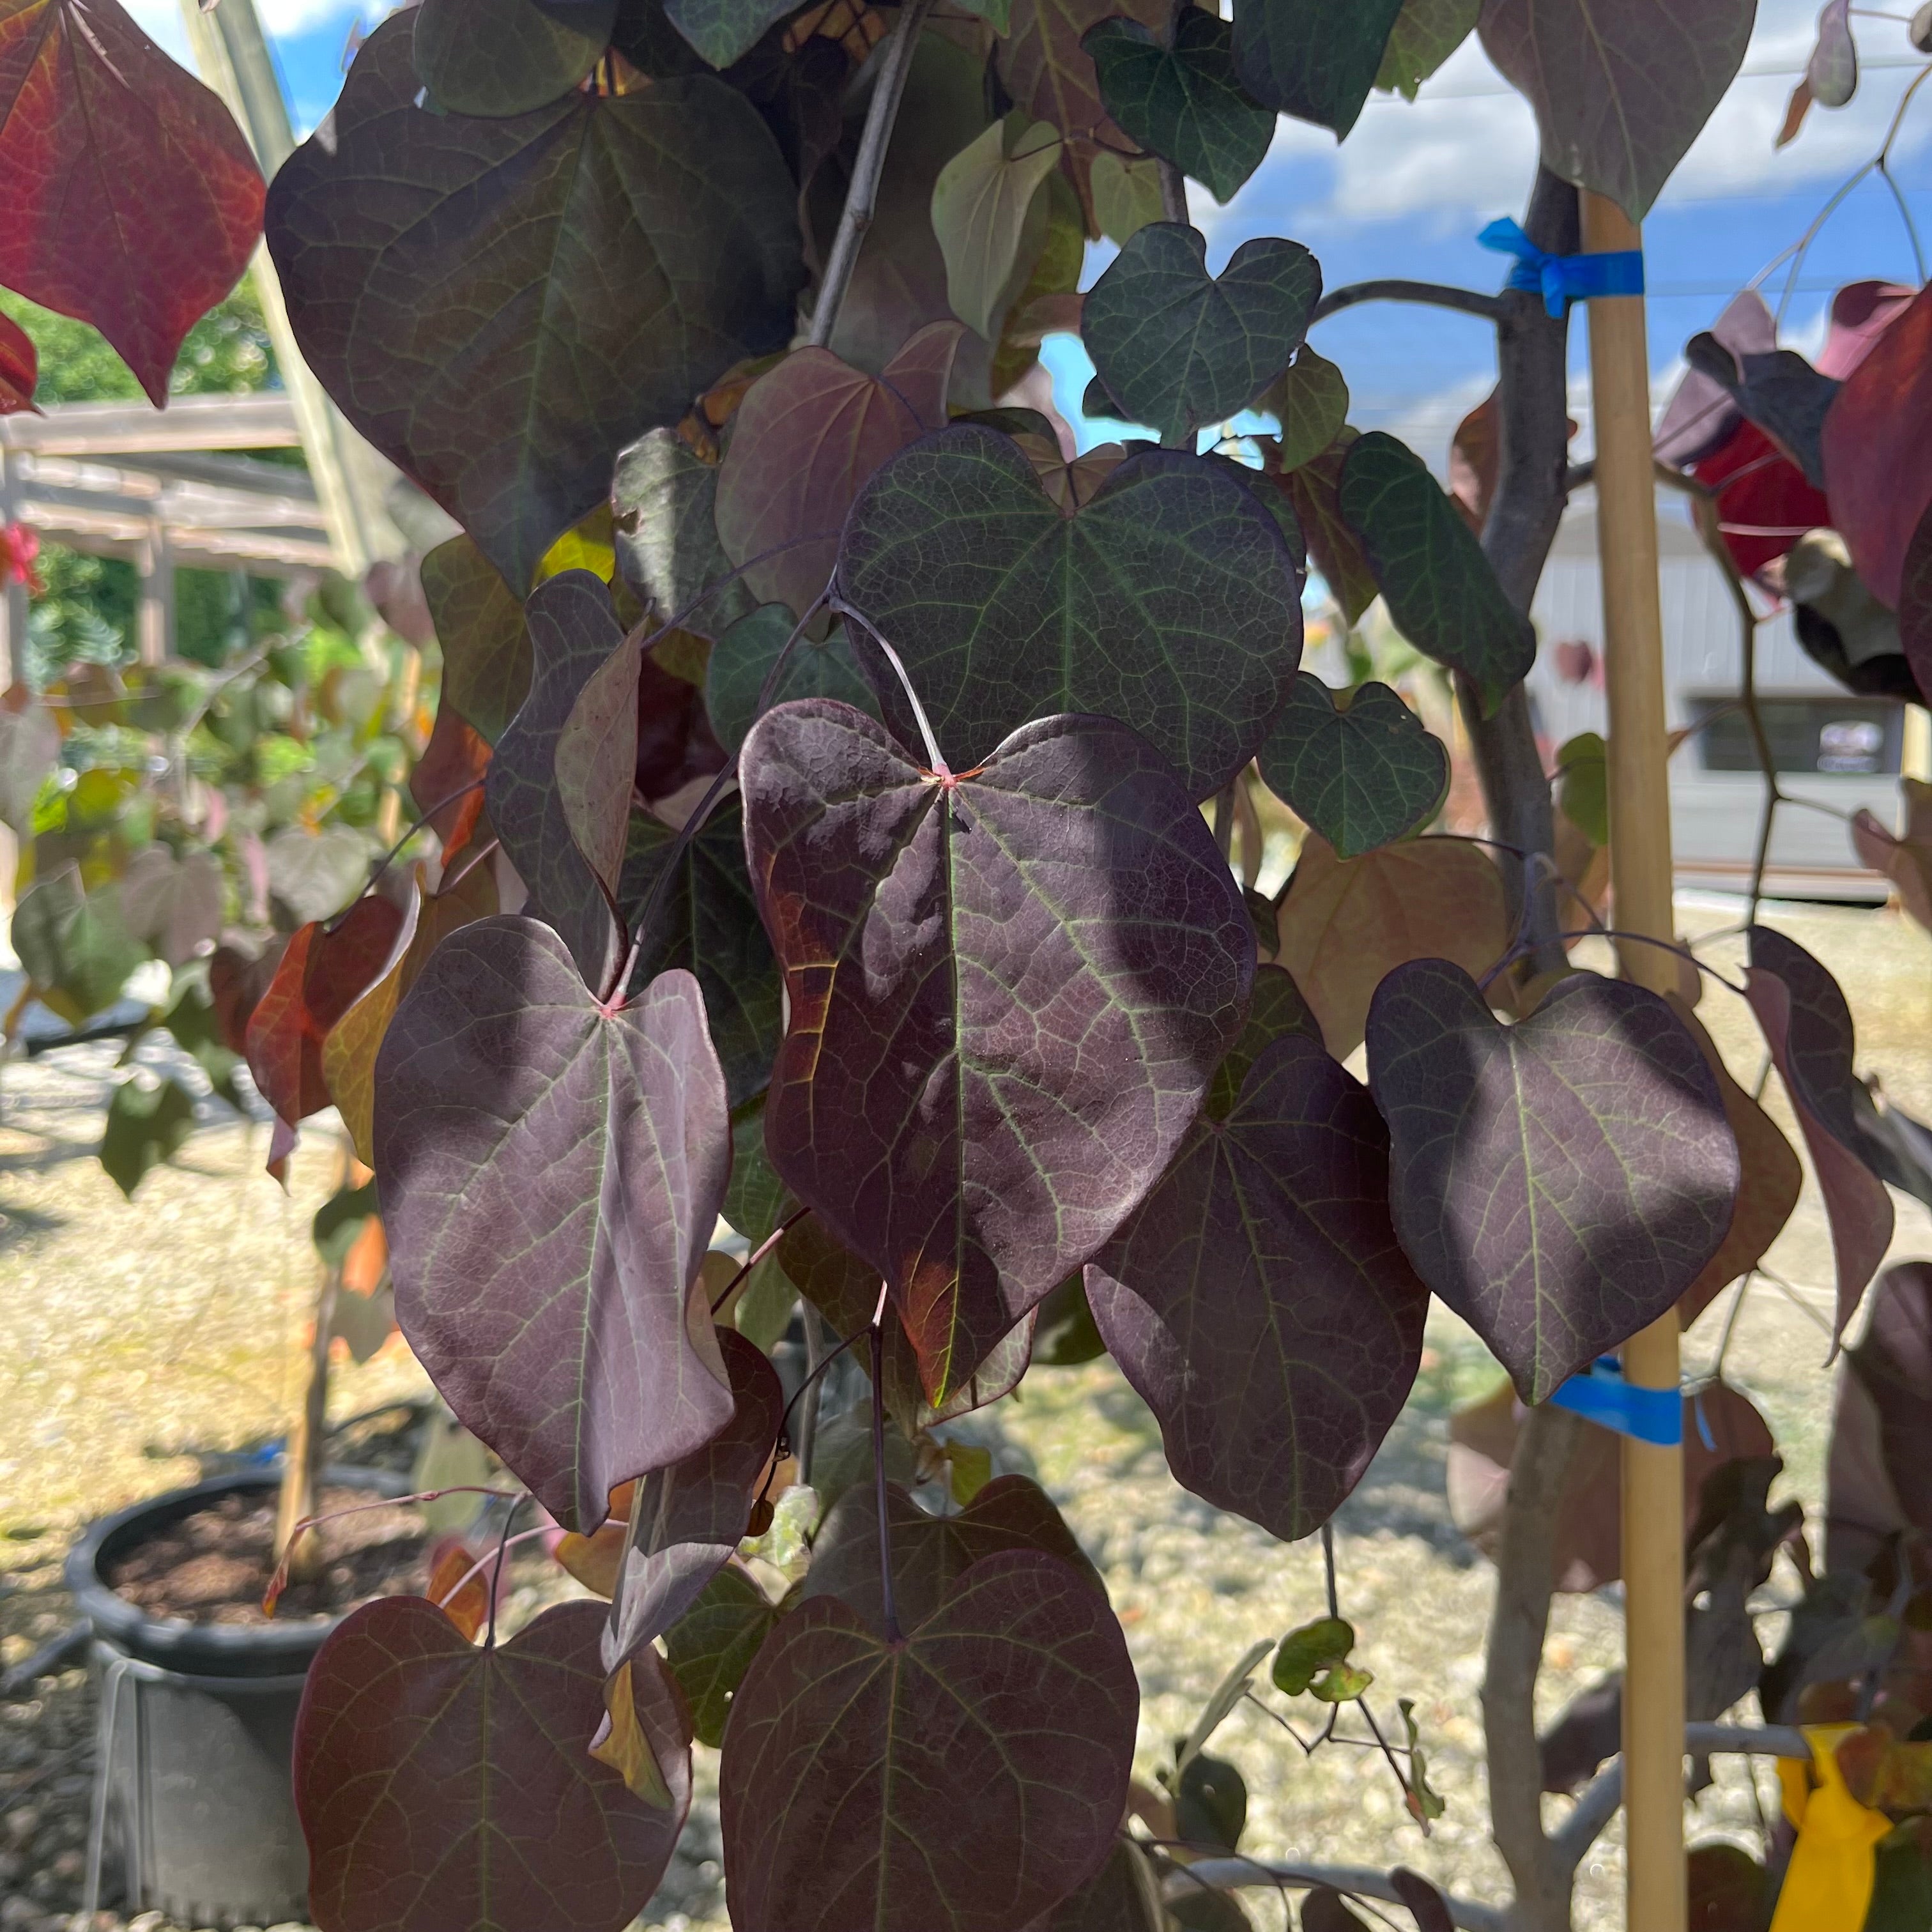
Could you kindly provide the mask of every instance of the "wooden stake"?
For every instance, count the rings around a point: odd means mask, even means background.
[[[1669,941],[1674,935],[1666,715],[1646,311],[1642,297],[1598,298],[1588,304],[1609,731],[1610,856],[1616,928]],[[1685,1932],[1687,1910],[1683,1821],[1684,1659],[1682,1450],[1623,1440],[1622,1537],[1627,1628],[1623,1738],[1628,1852],[1627,1925],[1636,1932]],[[1645,1387],[1676,1389],[1679,1383],[1679,1329],[1674,1311],[1626,1344],[1622,1360],[1626,1378]],[[1586,190],[1582,196],[1584,248],[1590,253],[1636,250],[1640,233],[1615,202]],[[1618,948],[1624,976],[1661,992],[1677,986],[1676,959],[1659,946],[1625,942]]]

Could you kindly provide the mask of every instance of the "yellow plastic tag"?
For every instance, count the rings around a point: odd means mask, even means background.
[[[1875,1886],[1875,1846],[1892,1828],[1886,1816],[1859,1803],[1847,1789],[1835,1754],[1838,1744],[1861,1726],[1841,1724],[1804,1726],[1813,1754],[1810,1767],[1795,1759],[1780,1759],[1777,1764],[1786,1814],[1798,1831],[1770,1932],[1862,1932]]]

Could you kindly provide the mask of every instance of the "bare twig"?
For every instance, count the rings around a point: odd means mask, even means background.
[[[1388,1872],[1370,1868],[1317,1864],[1280,1864],[1236,1857],[1198,1860],[1166,1879],[1163,1895],[1175,1901],[1203,1887],[1220,1891],[1262,1888],[1310,1889],[1321,1886],[1364,1898],[1402,1904],[1402,1897]],[[1506,1910],[1444,1894],[1452,1923],[1466,1932],[1504,1932],[1509,1922]]]
[[[1374,301],[1389,301],[1448,308],[1500,324],[1505,316],[1505,298],[1450,286],[1400,278],[1381,278],[1345,286],[1328,292],[1317,304],[1312,321],[1318,322],[1349,308]]]
[[[810,346],[825,347],[830,340],[865,238],[874,215],[878,188],[892,130],[922,29],[933,0],[908,0],[884,46],[840,223],[825,266],[806,339]]]

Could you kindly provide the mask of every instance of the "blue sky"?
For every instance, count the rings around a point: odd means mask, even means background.
[[[1284,120],[1268,159],[1230,206],[1219,208],[1197,188],[1195,212],[1216,268],[1244,239],[1272,233],[1300,240],[1316,253],[1330,287],[1374,275],[1397,274],[1494,289],[1506,265],[1474,244],[1474,233],[1497,214],[1520,213],[1534,170],[1536,140],[1530,111],[1494,71],[1472,38],[1412,104],[1376,95],[1345,146],[1324,130]],[[1646,227],[1654,374],[1660,389],[1672,380],[1682,342],[1714,319],[1728,298],[1802,234],[1833,191],[1876,150],[1918,60],[1906,40],[1906,0],[1892,0],[1900,16],[1853,16],[1865,70],[1854,102],[1834,113],[1814,109],[1798,141],[1780,153],[1772,143],[1813,39],[1817,0],[1763,0],[1744,73],[1668,188]],[[1358,426],[1393,430],[1439,467],[1456,420],[1488,389],[1493,364],[1487,326],[1445,312],[1374,304],[1322,323],[1313,340],[1348,375]],[[1922,279],[1896,200],[1875,176],[1852,193],[1812,245],[1786,316],[1785,340],[1800,350],[1816,348],[1831,290],[1864,275]],[[313,126],[340,89],[344,50],[359,11],[334,0],[256,0],[276,46],[298,127]],[[1893,178],[1929,246],[1932,246],[1932,85],[1915,99],[1893,154]],[[178,56],[184,50],[176,0],[131,0],[131,11]],[[1055,345],[1064,406],[1077,403],[1083,375],[1077,343]],[[1587,394],[1579,385],[1576,408],[1588,443]],[[361,9],[365,26],[386,9]],[[1090,277],[1106,258],[1095,250]]]

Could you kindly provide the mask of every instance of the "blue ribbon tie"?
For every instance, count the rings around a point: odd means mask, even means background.
[[[1550,316],[1561,320],[1571,302],[1605,296],[1640,296],[1645,290],[1643,258],[1640,251],[1616,251],[1559,256],[1547,254],[1532,242],[1515,220],[1504,218],[1491,223],[1478,237],[1480,246],[1517,257],[1508,278],[1508,287],[1541,295]]]
[[[1679,1447],[1682,1442],[1682,1399],[1678,1390],[1643,1388],[1626,1382],[1616,1360],[1603,1358],[1586,1374],[1570,1377],[1550,1396],[1550,1401],[1614,1432],[1660,1446]]]

